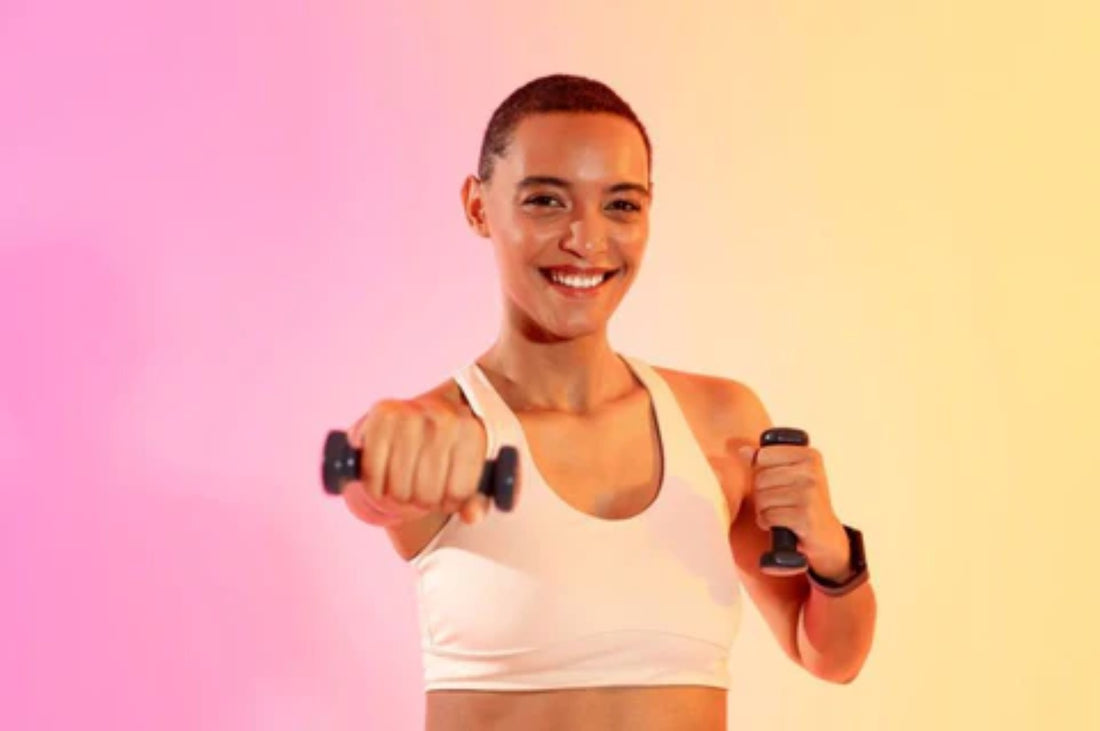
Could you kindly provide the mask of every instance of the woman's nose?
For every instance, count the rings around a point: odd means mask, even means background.
[[[563,243],[563,248],[582,256],[589,256],[599,253],[607,248],[607,230],[601,221],[591,216],[583,216],[574,220],[570,225],[570,230]]]

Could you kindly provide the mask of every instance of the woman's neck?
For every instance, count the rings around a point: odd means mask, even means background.
[[[612,349],[604,331],[569,340],[546,342],[534,341],[511,329],[505,329],[494,344],[477,360],[479,365],[514,411],[552,411],[572,413],[588,413],[633,391],[637,386],[630,368]]]

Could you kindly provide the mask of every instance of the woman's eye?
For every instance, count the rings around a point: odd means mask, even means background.
[[[555,197],[548,195],[536,195],[530,197],[524,201],[525,205],[534,205],[540,207],[559,205],[561,204]]]
[[[613,209],[620,211],[637,212],[641,210],[640,206],[630,201],[621,199],[612,202],[610,205]]]

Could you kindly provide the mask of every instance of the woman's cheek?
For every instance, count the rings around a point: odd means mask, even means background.
[[[547,247],[555,245],[570,235],[568,223],[563,217],[542,221],[534,222],[530,231],[530,238],[535,244],[539,252]]]
[[[624,225],[619,231],[620,237],[620,241],[626,246],[639,247],[643,247],[648,237],[648,224],[644,221]]]
[[[636,268],[640,263],[644,255],[648,236],[647,226],[625,226],[617,232],[616,242],[627,263]]]

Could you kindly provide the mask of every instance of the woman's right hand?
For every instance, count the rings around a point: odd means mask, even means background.
[[[344,485],[343,496],[350,511],[369,524],[389,527],[435,513],[458,513],[465,524],[475,523],[487,513],[491,499],[477,490],[486,459],[487,437],[483,423],[467,409],[437,398],[426,397],[409,400],[386,399],[378,402],[348,430],[348,440],[352,447],[362,450],[360,477]]]

